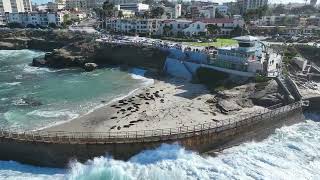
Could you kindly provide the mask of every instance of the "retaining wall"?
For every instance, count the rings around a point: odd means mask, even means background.
[[[268,136],[276,128],[280,127],[285,124],[291,124],[303,120],[301,103],[299,102],[273,110],[267,111],[255,116],[238,119],[231,119],[225,124],[214,122],[187,128],[179,128],[167,130],[155,130],[150,134],[144,132],[144,136],[137,133],[128,132],[124,134],[118,134],[118,136],[107,134],[97,136],[93,134],[79,134],[69,135],[61,133],[42,134],[22,133],[16,133],[1,131],[0,136],[0,160],[12,160],[35,165],[55,167],[64,167],[73,159],[83,162],[94,157],[110,154],[117,159],[127,159],[143,150],[155,148],[164,143],[171,143],[178,142],[187,149],[197,151],[201,153],[213,150],[217,150],[238,144],[241,142]]]

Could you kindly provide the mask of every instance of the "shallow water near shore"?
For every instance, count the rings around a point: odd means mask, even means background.
[[[43,52],[39,52],[27,50],[10,51],[0,50],[0,127],[21,130],[33,130],[58,123],[75,118],[109,102],[114,99],[125,95],[149,82],[137,75],[131,75],[130,73],[121,71],[117,68],[105,68],[90,72],[85,72],[81,69],[53,69],[33,67],[29,65],[33,58],[44,54]],[[138,70],[137,73],[142,73]]]

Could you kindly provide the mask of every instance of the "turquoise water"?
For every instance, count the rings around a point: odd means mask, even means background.
[[[0,50],[0,125],[2,128],[23,129],[35,129],[39,128],[77,117],[97,107],[101,106],[102,101],[108,102],[117,97],[123,96],[137,88],[141,87],[145,81],[134,77],[128,73],[120,71],[116,68],[109,68],[99,69],[93,72],[85,72],[80,69],[69,69],[59,70],[44,68],[31,67],[28,63],[32,62],[32,58],[45,54],[42,52],[38,52],[26,50],[12,51],[8,51]]]
[[[85,163],[71,162],[68,169],[62,169],[44,168],[26,165],[11,161],[0,161],[0,180],[58,180],[62,179],[75,180],[166,180],[176,179],[183,180],[188,179],[193,180],[222,179],[266,179],[270,180],[279,179],[320,179],[320,114],[309,114],[306,122],[302,122],[289,127],[280,128],[268,138],[260,142],[249,142],[224,151],[216,157],[203,157],[194,152],[187,151],[178,145],[163,145],[156,149],[142,152],[133,157],[128,161],[120,161],[107,156],[103,157],[97,157]],[[125,72],[121,72],[116,69],[104,69],[89,73],[85,73],[79,70],[63,70],[57,71],[44,68],[34,68],[27,66],[32,57],[41,55],[41,52],[23,51],[0,51],[0,122],[3,127],[32,129],[56,122],[63,118],[67,119],[82,114],[99,105],[101,100],[110,100],[115,97],[124,95],[146,82]],[[39,101],[42,105],[35,106],[25,105],[21,100],[25,96],[35,102]]]

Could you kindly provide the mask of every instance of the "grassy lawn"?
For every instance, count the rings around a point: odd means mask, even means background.
[[[220,47],[229,46],[237,44],[237,41],[232,39],[226,39],[218,38],[216,42],[199,42],[201,43],[197,42],[186,42],[184,43],[192,46],[200,46],[198,47],[207,46],[211,46]]]

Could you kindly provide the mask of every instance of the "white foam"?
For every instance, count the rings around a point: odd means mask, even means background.
[[[133,157],[127,162],[112,159],[111,157],[98,157],[84,164],[76,162],[72,163],[70,172],[66,177],[71,180],[76,179],[160,179],[166,180],[171,179],[271,179],[318,179],[320,176],[320,122],[307,121],[288,127],[284,127],[278,130],[267,139],[261,142],[252,142],[243,144],[226,150],[216,157],[203,157],[194,152],[187,151],[177,145],[164,145],[154,150],[145,151]]]
[[[34,111],[27,113],[27,115],[32,116],[36,116],[48,118],[66,118],[71,119],[69,118],[73,119],[79,116],[78,114],[70,112],[71,111],[65,110],[52,111],[44,110],[34,110]]]
[[[21,84],[21,82],[4,82],[6,83],[2,83],[1,82],[0,87],[7,87],[16,86]]]
[[[3,83],[10,86],[13,86],[21,84],[21,82],[12,82],[10,83]]]
[[[44,67],[36,67],[28,65],[23,65],[23,71],[26,73],[35,74],[39,74],[51,72],[58,72],[66,69],[51,69]]]
[[[134,79],[139,79],[143,81],[144,87],[148,86],[152,84],[154,84],[154,80],[149,78],[147,78],[144,76],[146,72],[146,70],[137,68],[132,68],[130,72],[131,73],[131,77]]]

